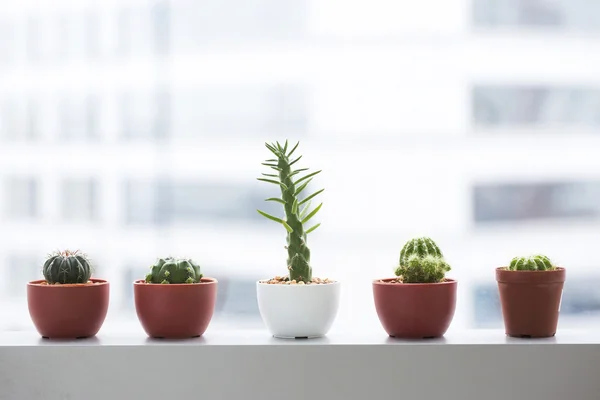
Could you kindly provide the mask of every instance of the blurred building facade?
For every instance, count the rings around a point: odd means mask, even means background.
[[[522,253],[544,251],[569,268],[570,285],[564,293],[567,310],[586,313],[600,309],[599,291],[584,285],[597,275],[590,252],[600,235],[600,54],[600,6],[584,1],[481,0],[444,2],[429,0],[413,4],[386,1],[230,0],[218,2],[140,1],[22,2],[0,11],[0,258],[6,278],[0,297],[8,319],[26,316],[25,282],[38,277],[45,254],[57,248],[78,247],[89,253],[97,267],[95,275],[112,281],[111,314],[133,319],[132,280],[142,278],[155,257],[169,254],[195,257],[206,274],[221,280],[218,315],[257,320],[254,280],[282,273],[284,230],[256,214],[257,207],[276,214],[282,211],[262,201],[277,191],[256,180],[262,159],[269,158],[262,142],[273,140],[300,140],[306,166],[325,171],[310,186],[324,188],[323,226],[313,233],[315,272],[345,280],[344,306],[339,319],[353,325],[361,313],[377,325],[370,296],[369,280],[391,274],[402,242],[415,234],[430,234],[443,248],[462,287],[456,323],[463,327],[499,325],[493,268]]]

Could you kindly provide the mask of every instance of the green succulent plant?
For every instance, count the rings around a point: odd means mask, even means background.
[[[511,261],[510,266],[506,269],[514,271],[542,271],[553,270],[557,268],[546,255],[534,255],[527,257],[514,257]]]
[[[89,260],[86,255],[79,252],[79,250],[73,251],[65,250],[49,254],[43,266],[43,276],[48,284],[84,284],[88,282],[92,274],[93,269]]]
[[[182,284],[199,283],[203,276],[201,273],[199,265],[195,263],[190,259],[179,259],[171,257],[157,259],[156,263],[150,267],[150,272],[147,274],[145,279],[147,283],[162,284]]]
[[[432,283],[441,282],[445,277],[445,273],[451,270],[450,266],[445,260],[441,251],[435,242],[431,239],[427,237],[419,237],[408,240],[400,251],[399,265],[395,271],[395,275],[400,277],[403,283]]]
[[[303,281],[307,283],[312,281],[312,268],[310,264],[310,250],[307,244],[307,235],[319,227],[320,222],[305,230],[305,225],[317,214],[323,204],[322,202],[311,211],[310,206],[313,199],[325,190],[321,189],[301,199],[300,195],[306,188],[315,175],[319,174],[321,170],[309,173],[299,178],[299,173],[306,172],[310,168],[291,169],[303,156],[292,159],[292,155],[298,147],[299,141],[289,152],[287,139],[283,146],[278,142],[270,144],[265,142],[266,147],[276,158],[269,159],[261,165],[269,167],[277,173],[262,173],[263,177],[257,179],[261,181],[276,185],[280,188],[282,198],[276,197],[269,198],[264,201],[273,201],[282,204],[285,212],[285,219],[276,217],[260,210],[256,210],[263,216],[284,226],[287,232],[287,244],[286,248],[288,253],[287,264],[290,280]]]

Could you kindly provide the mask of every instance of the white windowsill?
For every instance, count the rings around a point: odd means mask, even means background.
[[[182,346],[190,347],[199,346],[250,346],[254,345],[263,346],[320,346],[353,345],[357,346],[376,345],[417,345],[421,346],[434,345],[521,345],[547,344],[568,345],[577,344],[600,345],[600,333],[588,330],[562,330],[553,338],[524,339],[507,337],[502,330],[480,329],[461,331],[449,331],[443,338],[429,339],[398,339],[389,337],[383,332],[351,334],[338,332],[330,333],[326,337],[309,339],[280,339],[272,337],[266,330],[248,329],[240,330],[225,330],[207,331],[202,337],[186,339],[153,339],[137,332],[128,332],[118,331],[110,333],[99,333],[96,337],[76,340],[44,339],[33,331],[17,332],[0,332],[0,348],[7,346],[65,346],[69,347],[96,346]]]
[[[454,331],[439,339],[407,341],[389,338],[383,332],[366,334],[334,333],[319,339],[282,340],[273,338],[264,330],[209,331],[202,338],[179,340],[150,339],[138,333],[99,334],[96,338],[62,341],[42,339],[34,332],[0,332],[0,399],[80,399],[84,400],[125,399],[260,399],[324,399],[377,399],[381,398],[465,400],[535,399],[546,400],[597,400],[600,396],[600,333],[592,331],[560,330],[556,337],[544,339],[508,339],[501,330]]]

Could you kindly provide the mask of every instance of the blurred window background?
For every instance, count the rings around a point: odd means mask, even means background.
[[[133,305],[132,281],[143,278],[156,258],[170,255],[195,258],[205,275],[219,279],[218,302],[213,326],[261,327],[254,282],[285,273],[285,229],[257,215],[256,208],[281,215],[281,206],[263,200],[277,194],[277,187],[254,180],[263,170],[260,163],[269,156],[264,141],[300,141],[301,166],[324,170],[310,183],[313,190],[325,188],[319,219],[323,226],[309,237],[315,276],[343,280],[342,306],[334,329],[381,330],[372,302],[371,280],[392,275],[402,244],[412,236],[429,235],[440,244],[453,268],[448,275],[459,280],[460,296],[452,329],[502,328],[494,270],[515,256],[541,252],[569,270],[562,305],[561,327],[591,326],[600,324],[600,274],[591,252],[600,238],[600,4],[591,0],[425,0],[413,3],[384,0],[208,0],[45,1],[6,2],[0,13],[0,262],[5,278],[0,296],[0,329],[33,330],[27,310],[25,282],[41,277],[41,266],[48,252],[61,248],[81,249],[92,258],[96,276],[111,281],[111,308],[103,329],[140,330]]]

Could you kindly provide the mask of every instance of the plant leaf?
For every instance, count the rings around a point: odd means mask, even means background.
[[[275,156],[279,157],[280,154],[277,151],[273,146],[267,143],[265,143],[265,145]]]
[[[296,189],[295,194],[295,195],[299,195],[307,186],[311,181],[313,179],[310,179],[306,181],[306,182]]]
[[[293,183],[296,185],[304,180],[312,177],[321,172],[323,170],[319,170],[319,171],[314,172],[307,175],[299,179],[295,182]]]
[[[302,158],[302,155],[300,156],[289,164],[290,167]]]
[[[299,144],[299,140],[297,143],[292,149],[288,155],[289,158],[294,152],[298,146]]]
[[[283,148],[283,151],[281,151],[285,154],[287,150],[288,146],[288,141],[286,138],[285,144]]]
[[[277,178],[280,177],[276,174],[270,174],[262,173],[260,174],[264,176]]]
[[[279,223],[283,225],[290,234],[291,232],[292,234],[293,230],[285,220],[275,217],[267,213],[260,210],[257,210],[258,213],[269,219]]]
[[[276,144],[278,150],[280,151],[284,150],[283,149],[280,143],[277,141]]]
[[[272,167],[277,167],[277,165],[276,164],[266,163],[261,163],[261,165]]]
[[[300,222],[303,224],[307,222],[319,211],[323,204],[324,203],[321,203]]]
[[[307,214],[311,204],[311,201],[309,201],[307,205],[304,207],[300,213],[300,218],[303,219]]]
[[[301,205],[305,203],[324,191],[326,189],[322,189],[310,195],[300,202],[299,205]]]
[[[273,201],[278,202],[285,205],[286,203],[285,201],[279,198],[268,198],[264,200],[267,201]]]
[[[292,214],[296,214],[297,216],[298,206],[298,201],[296,196],[292,205]]]
[[[281,182],[269,179],[263,178],[257,178],[257,180],[266,182],[275,184],[280,186],[286,190],[288,189],[287,185]]]
[[[266,162],[278,162],[278,160],[276,159],[270,159],[266,160]]]
[[[289,174],[289,177],[291,177],[301,172],[308,170],[310,168],[301,168],[303,169],[296,170]]]
[[[308,229],[305,233],[305,234],[309,234],[310,233],[316,229],[322,224],[320,223],[317,224]]]
[[[281,172],[282,170],[281,168],[274,166],[276,167],[271,166],[271,168],[277,171]]]

